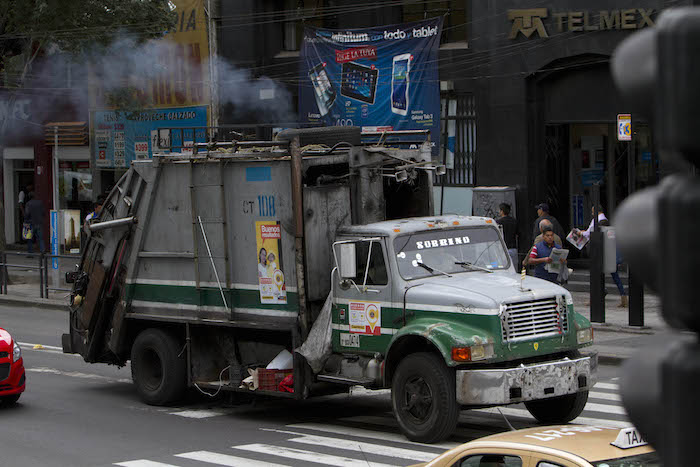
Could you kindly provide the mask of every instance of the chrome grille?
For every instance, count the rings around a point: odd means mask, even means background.
[[[504,342],[509,342],[561,335],[568,332],[568,323],[566,306],[555,297],[551,298],[505,304],[505,307],[501,313],[502,337]]]

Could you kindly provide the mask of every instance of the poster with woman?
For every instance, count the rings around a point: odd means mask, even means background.
[[[282,272],[281,241],[281,224],[277,221],[256,221],[257,268],[259,285],[260,299],[262,304],[287,304],[287,299],[284,273]]]

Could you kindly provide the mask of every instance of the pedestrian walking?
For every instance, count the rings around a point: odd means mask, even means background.
[[[517,241],[518,237],[517,228],[517,221],[510,215],[511,207],[508,203],[501,203],[499,206],[499,216],[496,220],[497,223],[502,226],[504,239],[513,265],[516,270],[518,269],[518,258]]]
[[[18,196],[18,210],[20,231],[22,231],[24,226],[25,218],[24,212],[27,192],[31,186],[31,184],[24,189],[20,189]],[[20,236],[20,242],[24,244],[25,240],[21,234]]]
[[[617,287],[620,295],[620,302],[618,307],[623,308],[628,306],[628,294],[619,276],[618,271],[623,261],[618,247],[616,249],[616,271],[611,273],[611,276]],[[594,228],[594,220],[596,209],[595,205],[591,209],[591,222],[586,230],[573,229],[574,238],[575,237],[583,236],[589,240]],[[601,226],[609,226],[610,224],[608,219],[599,205],[598,212],[598,224]]]
[[[43,232],[45,210],[43,202],[35,196],[34,192],[29,192],[26,197],[25,214],[25,221],[30,224],[30,226],[32,233],[31,238],[27,240],[27,251],[29,254],[33,254],[33,244],[35,239],[38,241],[40,253],[45,253],[45,246]]]
[[[99,195],[97,198],[92,212],[86,216],[85,221],[87,223],[95,220],[99,218],[102,208],[106,198],[104,195]]]
[[[536,238],[540,233],[539,227],[541,221],[545,219],[552,223],[552,228],[555,234],[561,238],[565,238],[565,233],[557,219],[549,213],[549,205],[546,203],[541,203],[534,207],[537,211],[538,218],[534,222],[533,226],[532,239]]]
[[[545,226],[542,233],[543,240],[534,245],[530,253],[529,263],[536,265],[534,275],[538,278],[546,280],[551,282],[558,283],[559,272],[550,272],[546,270],[545,265],[553,262],[550,256],[554,248],[562,248],[561,244],[555,244],[554,233],[551,227]],[[561,259],[561,263],[566,263],[566,259]]]

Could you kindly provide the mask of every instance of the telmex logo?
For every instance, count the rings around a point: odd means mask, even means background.
[[[634,8],[619,10],[601,10],[593,12],[582,11],[556,12],[551,14],[550,27],[554,27],[558,33],[569,32],[584,32],[610,30],[633,30],[655,25],[652,16],[655,11],[654,9]],[[528,39],[536,32],[540,38],[547,38],[549,35],[543,19],[550,18],[547,8],[508,10],[508,19],[513,22],[509,38],[515,40],[520,32]]]

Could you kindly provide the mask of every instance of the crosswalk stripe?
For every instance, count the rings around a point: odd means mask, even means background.
[[[442,449],[451,449],[461,444],[457,443],[446,442],[427,445],[422,443],[418,443],[407,440],[402,434],[381,432],[365,429],[346,427],[316,423],[301,423],[288,425],[285,427],[293,429],[307,429],[349,436],[353,436],[377,440],[388,441],[426,447],[434,447]]]
[[[195,410],[189,410],[170,412],[171,415],[175,415],[187,418],[200,419],[209,418],[224,415],[228,413],[222,410],[204,409],[197,409]]]
[[[615,428],[622,428],[630,426],[632,424],[627,421],[603,419],[579,416],[572,422],[575,424],[580,424],[600,426],[607,426]],[[519,417],[532,419],[532,417],[526,409],[520,409],[508,407],[501,407],[500,410],[507,416]],[[499,415],[495,408],[490,408],[486,409],[473,409],[474,412],[489,413]]]
[[[425,461],[430,461],[438,455],[424,452],[369,443],[361,442],[329,437],[325,437],[309,435],[305,435],[301,437],[289,439],[288,441],[299,443],[356,451],[358,452],[412,460]]]
[[[346,417],[339,420],[345,421],[363,423],[374,425],[378,425],[392,428],[393,429],[398,429],[398,427],[394,417],[391,415],[384,417],[374,415],[376,416],[360,416]],[[460,427],[456,429],[453,435],[459,438],[478,438],[484,436],[484,429],[473,429]]]
[[[624,407],[616,405],[602,404],[588,402],[584,408],[584,412],[595,412],[609,414],[623,415],[627,415]]]
[[[617,401],[617,402],[621,401],[621,397],[617,394],[613,393],[605,393],[596,391],[592,391],[590,392],[589,393],[589,398],[602,399],[612,401]]]
[[[257,443],[248,445],[232,446],[232,448],[262,454],[271,455],[294,459],[307,462],[312,462],[341,467],[366,467],[369,465],[376,467],[388,467],[391,465],[373,462],[370,464],[366,459],[355,459],[302,450],[265,444]]]
[[[601,389],[618,390],[620,385],[613,383],[597,382],[594,386],[595,389]]]
[[[243,466],[250,467],[288,467],[288,465],[279,463],[280,462],[271,463],[224,454],[206,451],[196,451],[175,455],[177,457],[214,464],[219,465],[233,467]]]
[[[148,460],[143,459],[137,460],[125,462],[118,463],[112,464],[124,467],[178,467],[171,464],[167,464]]]

